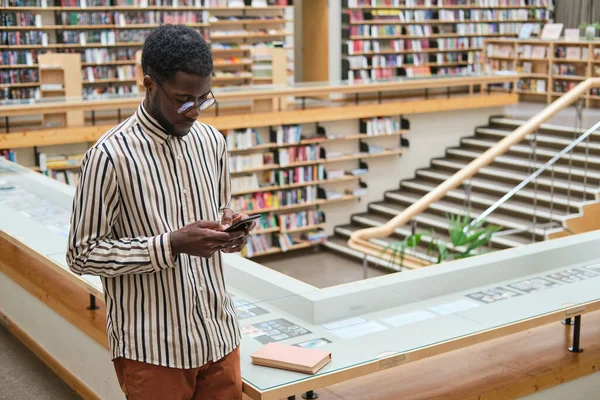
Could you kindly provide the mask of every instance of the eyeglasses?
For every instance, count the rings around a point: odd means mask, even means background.
[[[170,98],[163,87],[158,79],[153,78],[157,83],[167,98],[176,109],[179,114],[185,114],[194,108],[195,104],[195,101],[186,101],[183,105],[179,106]],[[215,96],[211,90],[208,95],[211,96],[199,101],[196,107],[201,112],[209,108],[217,103]]]

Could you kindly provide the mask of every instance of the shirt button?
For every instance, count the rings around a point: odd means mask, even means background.
[[[180,156],[177,156],[178,161],[179,160],[182,160],[182,156],[178,155]]]
[[[184,188],[183,191],[184,194],[187,194],[187,188]]]

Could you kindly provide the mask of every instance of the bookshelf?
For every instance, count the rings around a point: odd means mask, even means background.
[[[482,71],[482,54],[485,38],[516,36],[524,23],[532,23],[534,34],[539,34],[544,23],[552,19],[552,0],[499,0],[495,1],[479,0],[344,0],[342,20],[342,79],[357,80],[374,80],[405,76],[456,75]]]
[[[364,180],[368,175],[368,167],[365,160],[383,157],[401,156],[405,150],[403,136],[408,133],[409,125],[407,120],[387,117],[360,120],[356,131],[332,134],[319,124],[272,126],[267,129],[240,129],[226,132],[233,186],[232,208],[251,214],[262,214],[260,227],[252,236],[246,256],[255,257],[317,246],[326,238],[321,232],[325,225],[325,214],[320,211],[322,207],[342,202],[355,201],[367,194],[367,184]],[[385,145],[374,145],[380,138]],[[341,142],[344,146],[326,147]]]
[[[517,91],[523,100],[551,103],[580,82],[591,77],[600,77],[600,40],[589,41],[581,39],[580,41],[567,41],[563,39],[553,41],[545,40],[524,40],[503,38],[505,39],[488,39],[485,43],[485,57],[483,61],[487,71],[517,71],[523,75],[517,84]],[[600,107],[598,100],[599,93],[595,88],[585,98],[585,107]]]
[[[47,53],[38,56],[39,64],[40,93],[42,98],[59,97],[67,97],[76,96],[80,94],[82,90],[82,82],[80,73],[81,69],[80,57],[75,54],[65,54]],[[73,110],[60,113],[42,114],[42,123],[45,128],[56,127],[76,126],[84,124],[84,113],[80,110]]]
[[[0,22],[0,99],[40,98],[38,56],[46,52],[75,53],[81,56],[81,73],[84,84],[82,94],[87,97],[107,93],[138,93],[141,87],[136,84],[137,72],[135,55],[152,29],[164,23],[182,23],[195,29],[202,34],[212,47],[215,61],[215,86],[274,83],[270,52],[275,45],[286,49],[286,82],[293,71],[293,30],[294,19],[293,6],[287,5],[289,0],[278,0],[275,5],[267,6],[265,1],[248,1],[249,6],[244,6],[244,1],[228,0],[39,0],[0,0],[2,18]]]

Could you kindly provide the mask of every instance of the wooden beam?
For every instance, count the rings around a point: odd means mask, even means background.
[[[394,116],[401,112],[403,115],[412,114],[482,108],[508,105],[517,103],[519,97],[515,94],[500,93],[498,94],[467,96],[454,96],[450,100],[446,98],[418,99],[411,99],[374,104],[347,105],[334,108],[328,107],[314,108],[276,112],[258,113],[203,118],[202,122],[212,125],[221,131],[250,127],[260,127],[287,124],[295,124],[308,123],[317,121],[322,122],[381,116]],[[59,145],[64,144],[94,142],[115,125],[98,125],[93,126],[35,130],[0,134],[0,148],[8,148],[12,149],[38,146]]]
[[[302,2],[302,47],[301,51],[302,57],[302,82],[324,82],[329,81],[329,42],[327,38],[329,37],[329,23],[328,0],[313,0]]]

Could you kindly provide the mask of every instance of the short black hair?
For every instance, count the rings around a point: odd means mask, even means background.
[[[142,68],[144,75],[148,75],[163,81],[170,81],[178,71],[205,77],[209,76],[213,71],[213,61],[210,48],[199,32],[183,25],[177,25],[165,24],[153,30],[144,42],[142,53]]]

